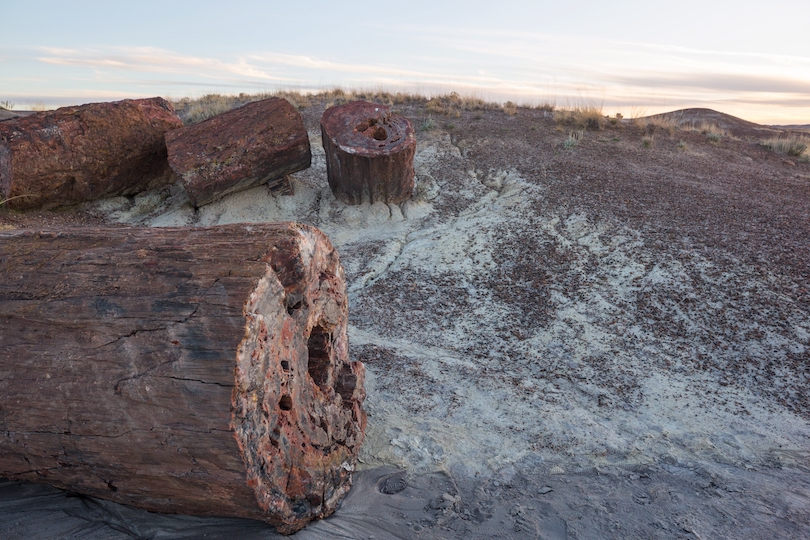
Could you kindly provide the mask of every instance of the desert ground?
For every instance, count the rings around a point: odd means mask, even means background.
[[[324,108],[347,97],[328,93],[300,105],[313,149],[312,167],[293,176],[294,195],[277,197],[261,186],[194,210],[180,184],[128,198],[118,197],[55,212],[0,212],[0,227],[63,226],[104,223],[125,226],[202,226],[242,222],[301,221],[322,229],[338,249],[346,271],[350,302],[350,355],[366,363],[368,428],[353,489],[334,515],[295,534],[301,538],[740,539],[810,538],[810,165],[805,157],[773,152],[759,143],[782,132],[707,110],[631,120],[524,107],[496,107],[452,96],[429,101],[381,96],[417,128],[416,186],[413,198],[403,204],[346,206],[329,191],[319,123]],[[281,538],[265,524],[243,520],[158,515],[37,485],[0,482],[0,538]],[[190,102],[177,104],[181,116],[189,114]]]

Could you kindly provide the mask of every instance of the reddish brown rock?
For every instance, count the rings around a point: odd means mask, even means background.
[[[170,165],[184,183],[191,201],[197,207],[210,203],[228,194],[248,189],[266,183],[277,193],[291,193],[291,186],[286,175],[309,167],[311,163],[311,151],[308,137],[300,114],[289,102],[280,98],[271,98],[248,104],[213,117],[205,121],[166,134]]]
[[[164,133],[182,126],[182,122],[168,102],[161,98],[152,98],[66,107],[0,122],[0,191],[8,207],[20,210],[64,206],[112,195],[128,195],[172,182],[176,179],[168,165]]]
[[[326,109],[321,119],[322,141],[326,153],[328,181],[331,189],[337,199],[349,204],[373,203],[379,201],[392,204],[400,203],[410,198],[414,187],[414,174],[413,161],[416,145],[413,127],[408,119],[390,112],[390,107],[362,101],[358,101]]]
[[[346,291],[339,256],[325,236],[315,228],[294,224],[258,224],[200,228],[89,228],[0,231],[0,417],[0,477],[40,482],[158,512],[247,517],[266,521],[285,534],[296,531],[312,520],[330,515],[348,490],[365,428],[363,364],[348,360]]]

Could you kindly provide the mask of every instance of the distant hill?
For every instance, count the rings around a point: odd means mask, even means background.
[[[810,133],[810,124],[806,124],[802,125],[773,125],[769,127],[777,129],[796,132]]]
[[[646,118],[676,118],[679,125],[699,125],[705,122],[714,124],[736,137],[743,138],[765,138],[777,136],[789,131],[803,131],[810,132],[810,125],[798,126],[769,126],[758,124],[727,114],[707,108],[689,108],[650,116]]]
[[[0,121],[7,120],[12,118],[16,118],[22,116],[26,116],[34,113],[36,111],[16,111],[4,109],[0,108]]]

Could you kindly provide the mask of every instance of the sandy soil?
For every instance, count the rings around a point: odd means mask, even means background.
[[[640,129],[627,122],[587,131],[576,147],[563,147],[572,127],[558,126],[547,111],[521,109],[512,117],[501,111],[466,111],[432,118],[436,128],[417,132],[417,188],[413,199],[400,205],[347,206],[335,200],[327,186],[318,122],[324,103],[303,109],[313,148],[313,167],[294,176],[295,196],[275,197],[261,186],[194,211],[180,186],[127,198],[110,199],[60,213],[0,214],[0,226],[29,226],[42,220],[156,226],[290,220],[309,222],[325,231],[340,251],[349,284],[351,355],[366,362],[369,424],[355,487],[336,515],[297,534],[304,538],[810,538],[810,251],[810,165],[768,152],[753,141],[726,137],[714,142],[696,132]],[[252,522],[155,515],[101,501],[69,496],[46,487],[0,483],[0,535],[10,538],[83,537],[194,538],[272,538],[274,533]],[[420,105],[397,106],[419,129],[430,116]]]

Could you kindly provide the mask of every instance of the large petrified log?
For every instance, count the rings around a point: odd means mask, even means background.
[[[414,185],[414,169],[413,165],[416,143],[413,127],[407,118],[391,113],[388,106],[361,101],[357,101],[326,109],[321,120],[322,139],[327,161],[327,172],[330,188],[337,199],[349,204],[373,203],[377,201],[394,204],[410,199]]]
[[[167,131],[182,127],[182,122],[166,99],[154,98],[66,107],[0,122],[0,193],[10,208],[19,209],[51,208],[73,204],[111,195],[128,195],[170,183],[176,179],[168,164],[164,135]]]
[[[291,192],[291,186],[286,175],[309,167],[311,163],[311,151],[308,136],[300,114],[286,99],[271,98],[253,102],[203,121],[166,134],[169,164],[182,180],[191,201],[197,208],[229,194],[267,183],[272,191],[282,194]]]
[[[365,428],[363,364],[347,359],[347,297],[339,257],[325,236],[315,228],[296,224],[262,224],[183,229],[92,228],[0,231],[0,476],[40,482],[160,512],[249,517],[266,521],[284,533],[295,532],[311,520],[330,515],[348,489]]]

